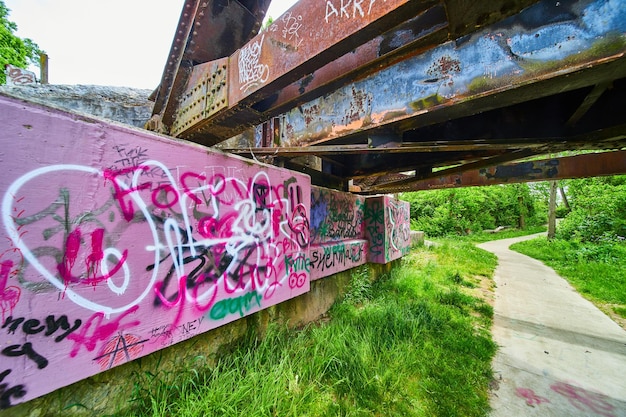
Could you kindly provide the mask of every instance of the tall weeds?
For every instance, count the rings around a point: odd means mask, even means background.
[[[406,257],[401,267],[371,283],[367,269],[355,270],[349,290],[331,309],[326,319],[297,330],[271,324],[262,340],[252,332],[216,357],[214,366],[191,366],[174,374],[154,371],[135,374],[136,390],[129,409],[120,415],[163,416],[484,416],[488,410],[487,387],[491,377],[490,363],[495,347],[487,330],[491,319],[483,301],[465,293],[466,284],[475,279],[474,275],[455,268],[464,262],[446,260],[449,247],[417,250]],[[455,242],[460,253],[474,250],[471,244]],[[489,257],[481,271],[492,271],[495,265]]]

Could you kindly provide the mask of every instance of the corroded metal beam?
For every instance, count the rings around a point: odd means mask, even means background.
[[[387,0],[383,2],[374,0],[352,0],[348,2],[333,0],[322,2],[299,2],[267,28],[230,56],[226,70],[228,74],[225,85],[228,95],[225,107],[206,113],[202,118],[191,123],[186,120],[178,121],[178,126],[188,126],[184,129],[172,131],[174,135],[205,144],[215,143],[228,138],[241,131],[248,125],[261,121],[261,114],[254,106],[283,88],[349,52],[360,45],[436,4],[437,0]],[[185,106],[179,109],[176,119],[185,118]],[[188,85],[187,91],[193,90],[197,85]]]
[[[489,158],[479,158],[484,150],[473,150],[471,154],[476,157],[474,161],[466,161],[444,171],[433,171],[418,172],[424,168],[424,164],[419,162],[426,154],[422,152],[414,154],[415,161],[413,165],[403,165],[399,158],[394,158],[394,166],[383,171],[372,171],[370,177],[359,176],[360,182],[366,184],[365,189],[370,192],[394,192],[403,191],[407,184],[439,177],[453,175],[470,170],[480,169],[501,164],[505,162],[513,161],[532,154],[539,155],[545,155],[570,150],[603,151],[621,149],[626,147],[626,123],[615,127],[601,129],[567,138],[545,138],[543,143],[536,138],[538,146],[524,146],[524,140],[515,140],[519,147],[512,147],[500,155],[493,156]],[[415,175],[392,179],[386,175],[390,172],[405,172],[414,170],[418,171]],[[444,160],[448,161],[448,166],[458,164],[450,157],[444,156]],[[491,152],[497,152],[494,148]],[[434,155],[442,155],[441,152]]]
[[[377,71],[398,61],[401,56],[414,55],[449,39],[460,37],[518,12],[539,0],[495,1],[485,4],[463,0],[450,0],[412,1],[397,8],[388,0],[382,6],[375,0],[330,0],[320,3],[301,1],[277,20],[267,29],[234,54],[230,65],[228,106],[191,123],[185,116],[185,108],[180,108],[177,117],[176,126],[190,126],[182,131],[173,128],[171,134],[204,144],[213,144],[233,136],[294,106],[340,87],[344,83]],[[372,21],[355,33],[350,33],[353,23],[363,19]],[[244,77],[243,86],[236,82],[242,76],[240,64],[243,53],[245,59],[252,57],[254,62],[249,64],[243,63]],[[190,83],[183,95],[189,95],[197,86]],[[379,20],[374,21],[377,10],[381,12]],[[454,28],[449,28],[448,19],[454,22]],[[290,85],[286,84],[289,80],[296,81]],[[383,9],[391,10],[383,15]],[[367,2],[367,14],[364,7]]]
[[[259,31],[270,0],[185,0],[165,66],[160,84],[153,96],[155,103],[153,110],[153,117],[147,126],[151,130],[167,132],[166,126],[171,126],[179,100],[183,94],[194,66],[203,63],[228,56],[240,47]]]
[[[421,180],[411,180],[403,179],[404,183],[402,187],[394,187],[393,192],[404,192],[434,189],[492,185],[508,183],[530,182],[539,181],[614,175],[626,173],[626,151],[615,151],[613,152],[594,153],[568,157],[554,158],[523,162],[502,164],[486,168],[471,170],[456,174]],[[373,192],[375,186],[371,188],[364,187],[360,190],[364,192]]]
[[[479,163],[485,166],[521,158],[519,151],[525,150],[534,154],[548,154],[571,150],[612,150],[626,147],[626,124],[615,126],[572,136],[535,138],[485,139],[460,140],[454,141],[438,140],[419,142],[410,142],[387,147],[375,147],[365,144],[324,146],[239,148],[222,149],[229,152],[261,159],[266,158],[287,160],[307,156],[315,156],[323,158],[329,163],[340,168],[342,175],[364,181],[366,177],[369,185],[393,190],[403,184],[392,183],[390,178],[405,179],[410,177],[387,176],[387,174],[417,170],[421,172],[410,180],[422,179],[431,174],[432,168],[438,166],[464,164],[453,169],[458,171],[476,168],[468,163]],[[508,159],[492,160],[484,159],[496,157]]]
[[[502,20],[537,2],[539,0],[520,0],[513,2],[492,1],[488,2],[479,2],[464,0],[444,0],[398,26],[323,67],[293,84],[283,89],[261,106],[269,119],[274,113],[268,110],[277,110],[285,107],[292,103],[299,104],[318,97],[336,87],[340,86],[344,81],[362,77],[371,72],[375,72],[397,60],[402,56],[414,55],[420,51],[424,51],[448,40],[459,38],[474,32],[480,28]]]
[[[316,98],[339,87],[356,78],[362,77],[369,71],[375,72],[381,68],[390,64],[391,60],[396,59],[402,54],[415,54],[416,50],[431,48],[440,43],[448,40],[448,25],[445,7],[441,4],[436,4],[423,12],[342,56],[280,90],[254,107],[262,113],[264,118],[281,113],[300,104]]]
[[[487,4],[468,0],[387,0],[384,5],[377,0],[351,0],[335,4],[338,0],[319,2],[302,1],[230,56],[188,68],[186,94],[177,96],[176,120],[170,133],[209,146],[246,130],[245,134],[222,145],[226,151],[275,161],[280,164],[297,163],[296,157],[316,156],[326,161],[315,168],[344,180],[359,179],[372,191],[390,191],[429,177],[437,167],[457,165],[448,175],[514,160],[523,156],[578,149],[615,149],[625,142],[620,116],[616,111],[626,90],[626,0],[582,0],[567,2],[541,1],[520,12],[521,6],[534,0],[496,0]],[[418,171],[414,179],[395,174],[409,171]],[[323,37],[331,31],[339,35]]]
[[[159,114],[164,111],[172,92],[179,68],[183,60],[184,51],[186,42],[193,29],[193,22],[199,6],[199,0],[185,0],[174,38],[173,40],[159,87],[155,93],[155,104],[153,110],[153,114]]]
[[[327,0],[323,2],[302,1],[296,4],[279,19],[241,48],[231,55],[230,79],[233,87],[228,91],[231,105],[242,101],[248,97],[258,98],[270,94],[348,52],[358,45],[395,26],[436,4],[436,0],[387,0],[382,2],[375,0]]]
[[[347,136],[359,136],[371,130],[385,127],[402,131],[455,118],[467,116],[504,106],[597,84],[626,76],[626,0],[617,0],[613,2],[540,3],[525,10],[513,17],[458,42],[449,42],[423,54],[403,60],[378,72],[295,108],[279,116],[281,146],[305,146],[322,143]],[[545,24],[551,16],[555,17],[553,23]]]
[[[288,158],[314,155],[316,156],[331,155],[380,154],[415,153],[456,152],[464,151],[509,150],[525,148],[530,149],[540,148],[543,152],[549,149],[552,152],[574,148],[594,149],[607,147],[601,142],[594,142],[577,138],[568,138],[564,137],[556,138],[549,137],[547,138],[520,138],[493,140],[489,141],[479,140],[448,141],[444,140],[418,142],[405,142],[398,146],[384,147],[373,147],[367,144],[325,145],[289,147],[219,148],[225,152],[242,155],[268,155]],[[595,141],[599,140],[596,136]]]

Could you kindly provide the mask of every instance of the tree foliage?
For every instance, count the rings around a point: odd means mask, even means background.
[[[548,182],[528,184],[517,184],[483,187],[437,190],[401,194],[401,198],[411,204],[412,228],[425,231],[429,236],[440,236],[454,234],[464,234],[502,226],[520,226],[519,221],[522,215],[528,226],[544,223],[547,218]],[[626,242],[626,175],[619,176],[564,180],[560,184],[569,201],[570,209],[561,204],[557,209],[558,217],[563,217],[557,228],[556,238],[584,243],[619,242]]]
[[[537,199],[527,184],[512,184],[482,187],[435,190],[401,194],[401,199],[410,202],[411,208],[412,228],[422,230],[429,236],[440,236],[452,234],[463,234],[480,231],[486,229],[493,229],[499,226],[511,226],[518,227],[522,218],[527,225],[532,225],[546,221],[538,208]]]
[[[626,176],[620,176],[590,178],[565,181],[565,186],[572,211],[562,220],[557,229],[557,238],[585,242],[615,242],[624,240],[626,236]]]
[[[17,25],[13,22],[9,20],[9,10],[4,3],[4,1],[0,0],[0,85],[5,84],[6,80],[4,69],[6,64],[10,64],[22,68],[26,69],[29,64],[39,65],[39,54],[43,52],[35,42],[28,38],[20,38],[14,34],[17,29]]]

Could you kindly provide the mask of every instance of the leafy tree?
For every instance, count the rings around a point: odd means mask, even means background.
[[[17,25],[8,19],[10,10],[6,6],[2,0],[0,0],[0,85],[5,84],[6,80],[4,69],[6,64],[10,64],[22,68],[26,69],[29,64],[39,65],[39,54],[43,53],[35,42],[30,39],[17,37],[14,33],[17,29]]]
[[[626,236],[626,176],[603,177],[569,180],[565,182],[571,208],[571,212],[562,220],[557,229],[557,237],[562,239],[587,242],[623,241]]]
[[[545,218],[537,206],[537,198],[527,184],[512,184],[481,187],[435,190],[401,194],[402,199],[409,202],[411,207],[412,228],[425,231],[429,236],[440,236],[452,234],[464,234],[494,228],[498,226],[529,226],[544,222]]]

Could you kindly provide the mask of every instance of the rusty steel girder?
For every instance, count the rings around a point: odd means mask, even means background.
[[[524,13],[470,36],[462,42],[448,42],[422,54],[408,58],[319,98],[303,104],[279,116],[281,123],[281,146],[301,146],[318,144],[383,128],[403,131],[504,106],[513,104],[626,76],[626,0],[618,0],[602,8],[600,2],[593,2],[585,9],[583,1],[577,12],[575,6],[560,22],[549,25],[535,16],[526,18]],[[603,21],[603,13],[609,13],[610,17]]]
[[[581,149],[619,149],[626,145],[621,115],[617,113],[626,92],[626,0],[581,0],[562,2],[523,0],[480,2],[465,0],[416,1],[388,0],[377,15],[378,0],[332,0],[316,3],[303,0],[232,54],[207,63],[194,63],[187,71],[185,87],[168,101],[169,131],[176,136],[206,145],[218,144],[226,151],[257,157],[296,169],[316,170],[311,175],[345,181],[354,179],[370,191],[394,192],[415,181],[431,179],[436,168],[454,166],[449,175],[548,152]],[[413,177],[404,174],[409,171],[417,172]]]
[[[626,151],[612,151],[614,152],[593,153],[567,157],[553,158],[513,163],[509,163],[473,170],[469,170],[456,174],[421,180],[400,177],[394,179],[403,181],[402,187],[394,186],[394,192],[406,192],[436,189],[494,185],[499,184],[542,181],[614,175],[626,173]],[[365,193],[377,193],[384,192],[385,187],[363,184],[358,191]]]
[[[436,4],[435,0],[352,0],[348,2],[332,0],[321,2],[299,2],[267,28],[230,56],[227,66],[228,73],[227,86],[229,107],[192,124],[177,135],[186,139],[206,144],[212,144],[228,138],[240,132],[250,125],[263,120],[255,105],[288,85],[347,53],[354,48]]]
[[[155,103],[153,109],[153,118],[147,127],[162,132],[168,132],[173,120],[180,99],[186,94],[185,89],[194,66],[228,56],[244,44],[260,30],[270,0],[185,0],[179,21],[165,66],[160,84],[156,91],[151,95]]]
[[[228,76],[228,58],[224,58],[195,66],[187,82],[188,86],[183,96],[179,101],[176,117],[174,119],[170,132],[173,136],[177,136],[196,124],[197,122],[208,118],[220,110],[228,107],[228,92],[226,87]]]
[[[177,131],[176,135],[202,144],[214,144],[240,133],[248,127],[268,119],[290,105],[297,105],[305,94],[311,99],[335,88],[347,81],[387,66],[400,55],[413,54],[417,51],[427,49],[454,36],[461,36],[516,12],[538,0],[518,0],[514,2],[494,2],[490,5],[470,4],[462,0],[435,1],[375,0],[330,0],[323,2],[300,1],[265,30],[232,55],[229,63],[228,92],[229,107],[205,120],[199,120],[184,131]],[[449,28],[448,19],[455,22],[454,28]],[[179,96],[187,95],[189,91],[179,92]],[[187,90],[193,89],[193,85],[187,84]]]

